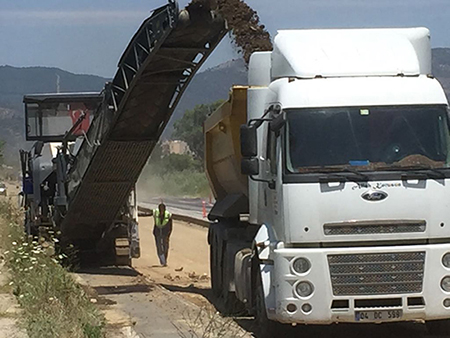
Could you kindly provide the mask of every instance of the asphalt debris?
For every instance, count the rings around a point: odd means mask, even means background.
[[[238,49],[238,51],[243,57],[247,65],[248,64],[252,53],[258,51],[271,51],[273,47],[269,32],[266,29],[264,25],[260,23],[260,19],[256,11],[254,10],[242,0],[217,0],[219,11],[227,21],[232,33],[234,43]]]
[[[242,0],[193,0],[187,7],[190,12],[218,11],[225,19],[232,34],[232,39],[236,47],[239,54],[241,54],[247,65],[250,59],[251,54],[257,51],[270,51],[274,48],[269,33],[261,22],[258,13]]]

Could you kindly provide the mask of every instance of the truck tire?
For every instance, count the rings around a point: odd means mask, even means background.
[[[265,301],[264,293],[263,288],[262,281],[259,269],[255,273],[256,288],[255,293],[255,307],[254,311],[255,315],[255,319],[257,330],[256,338],[272,338],[279,337],[280,335],[281,324],[277,322],[270,320],[267,316]]]
[[[227,229],[232,228],[228,223],[224,222],[220,224],[216,224],[210,228],[209,240],[210,244],[210,263],[211,285],[212,291],[217,300],[217,305],[221,312],[227,315],[245,315],[247,312],[245,305],[237,298],[235,292],[230,290],[229,286],[233,283],[234,275],[234,257],[236,252],[247,245],[236,241],[228,241]]]
[[[428,332],[431,336],[435,336],[444,337],[450,336],[450,320],[436,320],[432,321],[427,321],[426,323],[426,327]]]
[[[224,313],[225,315],[234,316],[238,316],[240,317],[248,315],[248,311],[246,310],[245,306],[236,296],[235,292],[227,292],[223,297]]]

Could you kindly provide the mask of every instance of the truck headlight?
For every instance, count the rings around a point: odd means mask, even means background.
[[[299,274],[303,274],[309,271],[311,267],[311,264],[309,260],[305,258],[301,257],[295,259],[292,264],[292,268],[294,271],[295,272]]]
[[[304,298],[309,296],[313,293],[314,289],[313,285],[309,282],[305,281],[300,281],[296,286],[296,292],[300,297]],[[450,276],[449,278],[449,290],[450,288]]]
[[[446,253],[442,258],[442,263],[446,268],[450,268],[450,253]]]
[[[444,277],[441,281],[441,286],[442,290],[447,291],[445,292],[450,292],[450,276],[448,276]]]

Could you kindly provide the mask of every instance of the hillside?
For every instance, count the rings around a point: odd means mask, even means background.
[[[55,68],[36,67],[24,68],[18,68],[7,66],[0,66],[0,139],[4,139],[8,145],[6,153],[16,158],[16,152],[19,148],[24,146],[23,132],[24,128],[22,100],[23,95],[29,93],[47,93],[56,91],[57,76],[59,76],[60,92],[95,91],[101,91],[107,79],[91,75],[77,75]],[[164,134],[164,138],[169,138],[172,131],[173,122],[179,119],[187,109],[191,109],[197,104],[210,103],[220,99],[227,99],[230,85],[247,83],[246,69],[243,60],[233,60],[216,67],[209,69],[197,74],[188,88],[174,113],[170,122]],[[450,97],[450,48],[435,48],[433,52],[433,73],[443,85],[448,97]]]
[[[57,78],[59,75],[59,86],[61,92],[96,91],[100,91],[103,87],[107,79],[98,76],[90,75],[80,75],[67,72],[57,68],[37,67],[18,68],[9,66],[0,66],[0,107],[10,108],[17,110],[22,110],[22,98],[24,94],[35,93],[52,93],[57,91]]]
[[[22,103],[23,95],[33,93],[49,93],[56,92],[58,75],[60,92],[101,91],[108,79],[91,75],[77,75],[55,68],[38,67],[20,68],[8,66],[0,66],[0,139],[7,141],[6,158],[16,158],[18,149],[25,146],[24,135],[23,105]],[[181,117],[186,109],[191,109],[197,104],[211,102],[223,98],[227,98],[229,89],[232,84],[246,84],[246,71],[243,60],[232,61],[198,74],[191,83],[173,115],[164,137],[170,137],[173,122]]]
[[[229,91],[232,85],[247,85],[247,71],[243,60],[233,60],[218,66],[197,74],[194,78],[189,86],[175,111],[164,134],[164,137],[170,137],[173,128],[173,123],[182,117],[184,113],[187,109],[192,109],[195,105],[214,102],[220,99],[227,99]]]
[[[107,79],[98,76],[73,74],[56,68],[36,67],[19,68],[8,66],[0,66],[0,139],[6,141],[7,145],[5,152],[6,158],[11,160],[17,158],[17,153],[18,149],[25,146],[24,135],[23,105],[22,103],[23,95],[29,93],[43,93],[56,92],[58,75],[60,92],[95,91],[100,91],[103,87]]]

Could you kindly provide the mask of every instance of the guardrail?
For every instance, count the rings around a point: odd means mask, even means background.
[[[200,219],[195,217],[179,214],[172,214],[172,217],[174,220],[181,221],[198,225],[204,227],[208,228],[210,224],[210,222],[206,219]],[[138,210],[140,218],[141,217],[146,217],[150,216],[152,209],[140,206],[138,206]]]

